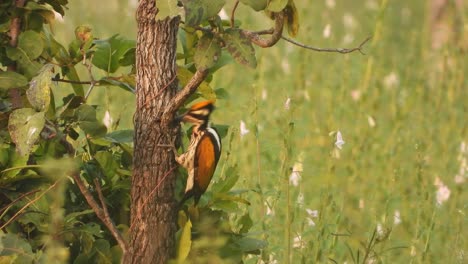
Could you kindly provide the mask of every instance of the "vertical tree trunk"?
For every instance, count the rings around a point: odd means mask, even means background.
[[[131,222],[128,254],[124,258],[124,263],[167,263],[169,259],[173,257],[175,252],[176,212],[176,204],[174,198],[175,176],[175,163],[172,151],[165,147],[159,145],[171,144],[171,137],[175,136],[178,131],[179,127],[164,126],[161,119],[164,112],[177,91],[176,66],[176,54],[177,34],[180,17],[170,18],[161,21],[154,20],[157,12],[155,0],[140,0],[137,13],[138,34],[137,38],[136,63],[137,71],[136,88],[137,107],[134,119],[135,130],[134,147],[134,166],[131,191]]]

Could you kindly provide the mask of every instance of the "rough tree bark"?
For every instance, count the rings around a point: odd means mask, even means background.
[[[128,252],[124,257],[124,263],[166,263],[175,255],[176,209],[176,204],[174,199],[175,173],[176,164],[172,152],[160,145],[172,144],[171,138],[176,136],[179,129],[178,125],[162,121],[163,115],[177,91],[176,66],[176,51],[177,35],[180,18],[176,17],[163,20],[154,20],[157,12],[155,0],[140,0],[136,15],[138,25],[136,66],[137,70],[136,83],[137,88],[136,97],[137,101],[136,112],[134,116],[135,135],[134,142],[134,165],[131,192],[131,221],[129,235]]]

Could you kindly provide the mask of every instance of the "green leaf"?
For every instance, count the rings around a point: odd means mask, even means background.
[[[109,139],[115,143],[131,143],[133,142],[134,130],[117,130],[119,131],[114,131],[110,133],[107,134],[105,138]]]
[[[185,21],[185,25],[190,26],[196,26],[200,24],[208,19],[213,17],[219,13],[225,4],[225,0],[183,0],[184,7],[186,16]]]
[[[23,156],[29,154],[37,140],[39,139],[40,133],[45,125],[45,121],[44,112],[37,112],[33,109],[29,108],[24,108],[13,111],[10,116],[8,127],[12,141],[16,144],[16,148],[19,154]]]
[[[7,89],[25,86],[29,83],[26,77],[18,73],[11,71],[0,71],[0,89]]]
[[[240,2],[244,4],[249,6],[256,11],[260,11],[265,9],[266,8],[268,4],[268,0],[240,0]]]
[[[91,121],[93,122],[87,121],[83,121],[79,122],[79,127],[88,135],[92,137],[99,137],[104,136],[107,132],[107,127],[100,122],[96,121]]]
[[[38,75],[31,80],[29,89],[25,92],[29,101],[36,111],[42,111],[46,112],[48,109],[50,104],[52,79],[53,73],[52,71],[54,66],[51,64],[45,64]]]
[[[253,225],[253,222],[251,218],[249,213],[247,212],[239,219],[238,224],[242,226],[240,230],[239,229],[239,233],[244,234],[248,232]]]
[[[229,167],[228,167],[225,174],[225,179],[221,181],[220,180],[220,185],[222,182],[222,186],[219,190],[219,192],[224,193],[226,193],[230,191],[234,186],[237,182],[239,178],[239,173],[237,165]]]
[[[248,237],[243,237],[235,242],[238,244],[240,248],[243,252],[250,252],[258,250],[265,248],[268,244],[266,241],[262,240],[260,240]]]
[[[103,85],[110,85],[119,87],[126,91],[133,93],[135,93],[135,76],[133,75],[127,75],[126,81],[117,80],[112,78],[105,77],[99,80],[99,83]]]
[[[181,9],[177,4],[178,0],[159,0],[157,3],[158,14],[157,12],[156,19],[158,20],[162,20],[168,17],[172,18],[180,14]]]
[[[23,50],[31,60],[35,59],[41,55],[44,48],[44,44],[42,39],[39,33],[36,32],[31,30],[30,30],[22,32],[19,36],[17,48]]]
[[[274,12],[279,12],[283,10],[286,6],[288,4],[288,0],[271,0],[268,5],[268,10]]]
[[[83,104],[77,108],[75,112],[75,116],[76,116],[78,121],[97,121],[96,116],[96,112],[95,108],[91,106],[86,104]]]
[[[228,28],[223,35],[228,51],[231,55],[238,63],[246,65],[252,68],[255,68],[257,64],[255,56],[255,51],[250,40],[243,34],[242,34],[241,30],[234,28]]]
[[[125,54],[135,47],[135,41],[131,40],[124,39],[117,35],[115,35],[110,38],[105,40],[99,40],[95,41],[96,49],[94,54],[92,63],[97,67],[101,69],[110,73],[113,73],[121,66],[120,61],[124,59]]]
[[[183,228],[181,234],[177,250],[177,263],[184,263],[184,262],[187,258],[190,251],[192,242],[191,237],[191,231],[192,225],[190,220],[188,219]]]
[[[35,76],[40,69],[41,69],[42,65],[36,61],[35,61],[29,57],[25,50],[22,49],[18,47],[17,48],[11,47],[7,47],[6,50],[6,54],[8,58],[12,60],[17,62],[18,70],[23,73],[27,77],[31,77]]]
[[[69,66],[68,68],[67,66],[67,71],[65,75],[71,80],[76,81],[80,81],[79,76],[74,66]],[[84,97],[84,90],[82,84],[73,83],[71,84],[74,91],[75,95],[79,96]]]
[[[0,231],[0,259],[2,263],[31,263],[35,260],[35,256],[33,252],[30,244],[18,234],[10,233],[3,233],[3,231]]]
[[[197,69],[202,70],[208,69],[212,67],[217,61],[220,57],[221,50],[221,46],[219,40],[211,33],[204,33],[198,42],[197,48],[194,57],[194,61]]]
[[[215,90],[216,97],[220,99],[229,99],[229,94],[227,90],[223,88],[219,88]]]
[[[101,122],[97,120],[96,115],[96,110],[91,105],[83,104],[75,110],[75,115],[77,119],[79,127],[87,134],[91,136],[96,137],[104,136],[107,132],[107,128]]]
[[[211,87],[207,82],[203,81],[199,86],[197,90],[198,93],[204,98],[208,100],[216,100],[216,95]],[[187,69],[182,67],[178,67],[177,74],[179,81],[180,85],[184,86],[187,84],[194,74]]]
[[[127,66],[134,65],[136,62],[136,48],[130,48],[130,49],[125,52],[125,53],[119,61],[119,64],[122,66]]]
[[[116,171],[119,167],[119,165],[116,160],[116,159],[112,154],[111,152],[105,151],[98,151],[95,155],[94,157],[100,166],[103,172],[107,179],[108,179],[114,184],[116,183],[119,178],[117,174],[116,175]]]

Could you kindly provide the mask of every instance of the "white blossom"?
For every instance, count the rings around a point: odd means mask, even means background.
[[[337,131],[336,135],[336,139],[335,146],[339,149],[341,150],[343,145],[345,144],[345,141],[343,140],[342,135],[340,131]]]
[[[375,119],[373,117],[369,115],[367,115],[368,123],[370,127],[375,127],[376,125]]]
[[[293,244],[293,248],[297,248],[301,249],[305,248],[305,244],[303,240],[302,239],[301,235],[296,235],[298,236],[294,237]]]
[[[327,24],[324,29],[323,32],[323,36],[326,40],[327,39],[330,37],[331,33],[331,25],[329,24]]]
[[[402,222],[401,217],[400,211],[399,210],[395,210],[394,215],[394,225],[398,225]]]
[[[436,202],[439,206],[449,199],[451,192],[449,188],[445,185],[439,177],[436,177],[434,184],[437,188],[436,193]]]
[[[284,108],[287,110],[289,110],[290,109],[291,99],[292,98],[288,97],[285,102],[284,104]]]
[[[326,5],[329,9],[333,9],[336,5],[336,4],[335,0],[326,0],[325,3]]]
[[[246,126],[245,122],[242,119],[240,122],[240,134],[241,138],[250,132],[251,131],[247,129]]]
[[[107,110],[104,115],[103,122],[103,123],[108,129],[111,128],[111,127],[113,123],[113,119],[110,114],[109,110]]]
[[[384,77],[383,82],[384,86],[388,89],[394,88],[398,86],[400,82],[398,74],[392,71],[387,75]]]
[[[357,89],[353,90],[351,92],[351,97],[354,101],[358,101],[360,99],[361,95],[361,91]]]

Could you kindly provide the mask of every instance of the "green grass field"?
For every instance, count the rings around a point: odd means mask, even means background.
[[[218,100],[213,123],[231,125],[230,133],[224,140],[224,151],[214,179],[225,177],[227,166],[237,164],[240,179],[235,188],[250,190],[243,196],[252,203],[243,209],[250,211],[254,224],[251,232],[269,243],[263,257],[273,263],[345,263],[468,263],[468,202],[467,185],[468,135],[467,130],[468,74],[466,49],[463,53],[454,39],[437,51],[431,49],[426,1],[296,1],[300,14],[299,41],[319,47],[354,47],[370,35],[372,39],[364,48],[366,55],[311,52],[284,42],[270,49],[257,50],[258,67],[255,71],[239,65],[231,65],[219,70],[212,83],[213,88],[226,88],[230,97]],[[57,34],[64,39],[73,38],[72,30],[79,24],[92,24],[96,35],[107,37],[118,32],[129,38],[135,38],[134,6],[125,2],[87,11],[87,3],[71,0],[69,14],[64,23],[56,25]],[[106,88],[94,94],[92,100],[118,100],[131,109],[135,106],[133,96],[120,90]],[[269,27],[267,18],[240,6],[237,17],[253,28]],[[120,109],[111,109],[111,114],[122,118],[121,127],[131,126],[132,113]],[[466,6],[461,15],[461,34],[467,34]],[[345,143],[340,150],[335,145],[336,131],[341,131]],[[257,255],[246,258],[246,263],[259,263]],[[249,133],[240,136],[241,119]],[[333,8],[325,3],[337,2]],[[289,109],[285,104],[289,97]]]

